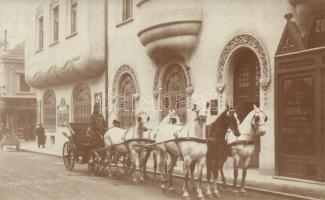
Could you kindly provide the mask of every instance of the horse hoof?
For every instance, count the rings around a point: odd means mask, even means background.
[[[186,200],[191,200],[190,196],[186,196],[184,197],[183,195],[183,199]]]
[[[233,193],[236,197],[240,195],[240,191],[238,190],[234,190]]]
[[[240,191],[240,193],[243,197],[247,197],[247,195],[246,191]]]
[[[220,200],[221,198],[221,197],[220,193],[215,193],[215,196],[217,200]]]
[[[170,187],[169,190],[170,193],[174,194],[175,192],[175,188],[174,187]]]
[[[161,185],[161,189],[163,193],[167,193],[167,189],[165,185]]]

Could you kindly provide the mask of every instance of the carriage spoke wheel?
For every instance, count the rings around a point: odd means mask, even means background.
[[[123,169],[126,175],[130,175],[132,172],[132,166],[131,159],[130,155],[125,155],[127,156],[123,156],[122,165],[123,163]]]
[[[72,144],[71,146],[70,142],[66,142],[63,147],[63,150],[62,155],[64,164],[66,168],[67,169],[69,170],[73,170],[75,162],[74,158]]]

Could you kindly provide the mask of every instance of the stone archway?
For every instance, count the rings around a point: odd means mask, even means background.
[[[255,53],[259,62],[260,66],[260,73],[259,86],[263,89],[264,93],[264,97],[263,101],[264,107],[267,103],[266,92],[271,80],[271,68],[267,54],[264,45],[255,37],[248,34],[242,34],[237,36],[230,40],[224,48],[219,59],[217,69],[217,80],[216,87],[219,93],[219,110],[220,112],[225,104],[224,93],[223,91],[226,85],[227,80],[228,80],[227,76],[230,64],[232,60],[231,58],[238,49],[244,47],[249,49]]]

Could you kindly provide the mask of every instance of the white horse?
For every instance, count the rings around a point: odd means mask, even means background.
[[[242,123],[238,127],[240,135],[235,135],[233,131],[229,129],[225,137],[227,144],[230,145],[231,151],[231,157],[233,157],[234,177],[234,187],[236,187],[237,183],[238,172],[238,168],[242,168],[242,177],[241,186],[240,190],[234,192],[240,192],[244,194],[246,193],[245,186],[245,182],[247,171],[248,166],[252,156],[255,150],[254,138],[262,136],[266,133],[266,128],[265,126],[268,118],[264,111],[254,105],[254,109],[246,116]]]
[[[183,166],[184,177],[183,196],[184,198],[189,199],[188,186],[188,182],[190,171],[190,165],[192,161],[197,160],[197,163],[199,174],[198,178],[199,182],[199,187],[197,187],[198,198],[204,198],[202,191],[202,185],[201,181],[202,177],[202,171],[205,166],[206,155],[207,151],[207,146],[205,132],[207,113],[207,109],[210,105],[199,107],[195,103],[192,110],[195,114],[195,119],[189,122],[184,126],[170,124],[160,127],[156,137],[155,144],[160,156],[159,168],[161,173],[162,184],[161,186],[164,191],[168,190],[166,184],[169,178],[169,190],[174,190],[172,183],[172,176],[173,170],[179,156],[184,161]],[[167,167],[167,152],[170,156],[170,162],[167,173],[166,175]]]
[[[157,161],[157,152],[154,148],[154,144],[156,136],[159,131],[159,129],[167,124],[181,125],[180,117],[177,115],[175,109],[167,111],[169,112],[163,119],[157,128],[146,131],[143,135],[143,139],[145,140],[146,144],[146,148],[144,148],[141,158],[142,167],[144,176],[145,178],[147,177],[146,170],[146,166],[148,159],[152,152],[154,164],[154,177],[156,177]]]
[[[139,157],[140,180],[144,179],[142,174],[140,156],[142,153],[144,141],[143,138],[143,133],[148,130],[147,125],[150,120],[149,116],[144,112],[140,112],[137,116],[135,121],[135,125],[127,130],[118,127],[114,127],[110,129],[105,133],[104,138],[105,146],[107,154],[108,170],[108,176],[112,177],[110,164],[112,161],[112,154],[116,152],[119,155],[130,154],[132,166],[132,178],[133,182],[137,182],[136,173],[135,168],[136,170],[136,161]]]

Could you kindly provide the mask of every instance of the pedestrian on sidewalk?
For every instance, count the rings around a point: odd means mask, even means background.
[[[45,148],[45,133],[44,128],[43,128],[41,123],[40,123],[38,128],[36,130],[36,135],[38,139],[38,148],[40,148],[40,146],[44,146],[42,147]]]

